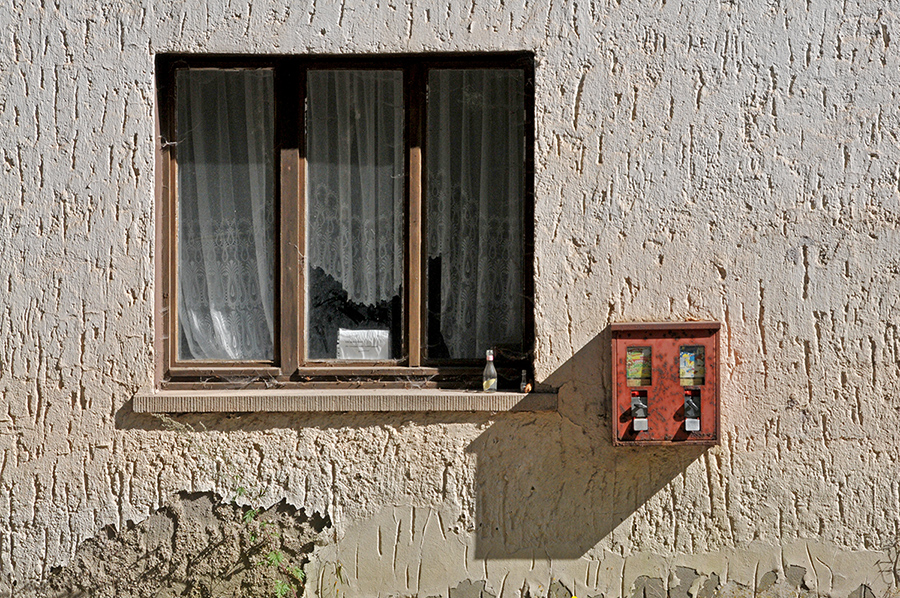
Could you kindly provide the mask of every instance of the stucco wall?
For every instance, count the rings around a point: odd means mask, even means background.
[[[348,595],[545,594],[557,578],[578,595],[647,596],[662,589],[733,587],[756,592],[778,582],[843,597],[863,584],[880,593],[897,579],[888,562],[900,536],[900,334],[900,3],[893,1],[668,0],[381,2],[196,1],[178,2],[29,2],[0,4],[0,429],[0,593],[45,576],[104,526],[142,520],[177,492],[219,489],[234,476],[264,493],[260,503],[288,502],[331,517],[335,543],[320,550],[311,572],[327,589],[330,567],[343,563]],[[154,381],[154,54],[160,52],[407,52],[529,49],[536,55],[536,377],[560,388],[559,414],[377,414],[200,416],[182,419],[197,431],[174,431],[129,409],[132,395]],[[722,321],[723,443],[714,449],[612,449],[609,439],[609,322],[691,318]]]

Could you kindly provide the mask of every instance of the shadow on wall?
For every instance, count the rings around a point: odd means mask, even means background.
[[[505,414],[466,448],[476,455],[476,559],[572,559],[581,557],[704,453],[707,447],[689,445],[674,447],[612,447],[609,408],[611,388],[610,331],[609,326],[545,380],[560,391],[558,414]]]
[[[187,414],[176,416],[177,421],[191,431],[241,432],[305,428],[338,429],[347,433],[345,446],[365,451],[372,440],[366,435],[353,435],[353,431],[378,427],[398,429],[409,422],[421,426],[436,424],[478,424],[494,422],[465,449],[476,458],[476,479],[475,558],[484,559],[580,558],[703,454],[706,448],[696,446],[631,448],[612,446],[609,412],[611,385],[610,360],[610,331],[608,327],[559,368],[544,382],[560,390],[558,413],[509,412],[492,415],[472,412],[360,413],[327,413]],[[117,412],[116,421],[118,429],[165,430],[166,426],[156,417],[132,412],[130,401]]]

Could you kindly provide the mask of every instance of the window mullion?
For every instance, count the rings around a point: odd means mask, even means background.
[[[163,259],[163,277],[162,298],[164,309],[164,335],[162,341],[162,348],[165,361],[163,374],[168,376],[168,371],[176,363],[176,356],[175,349],[177,341],[175,312],[177,303],[176,284],[176,261],[175,263],[177,237],[176,232],[175,205],[176,199],[175,188],[177,161],[175,144],[164,149],[162,174],[164,199],[163,204],[163,220],[166,226]],[[168,139],[174,138],[174,133],[169,132]]]
[[[280,311],[281,315],[280,332],[280,364],[283,375],[290,375],[297,371],[302,359],[302,341],[303,294],[302,242],[303,237],[302,214],[302,201],[304,190],[304,168],[300,133],[302,117],[296,107],[301,92],[300,77],[294,65],[282,63],[277,71],[276,127],[279,138],[278,144],[280,155],[280,215],[281,224],[279,228],[281,247]]]
[[[162,375],[167,377],[176,360],[175,348],[177,343],[176,328],[177,295],[176,278],[176,255],[177,231],[175,214],[177,169],[176,141],[176,100],[175,69],[168,65],[165,77],[165,88],[163,109],[166,115],[165,122],[159,124],[162,135],[160,148],[163,153],[162,160],[162,222],[164,223],[163,266],[162,302],[163,306],[163,325],[162,352],[164,359]]]
[[[293,299],[298,311],[298,336],[295,351],[296,358],[300,364],[305,364],[308,358],[307,307],[307,217],[307,152],[306,145],[307,69],[304,65],[292,63],[291,69],[296,75],[296,87],[292,92],[296,103],[291,102],[291,108],[296,118],[295,136],[298,149],[298,186],[299,190],[296,203],[296,216],[297,228],[295,237],[296,243],[293,250],[298,270],[298,280]]]
[[[281,365],[283,374],[291,374],[299,367],[298,348],[300,344],[300,314],[302,297],[300,257],[298,250],[300,233],[298,207],[302,186],[302,167],[298,147],[280,149],[281,203],[281,271],[282,275],[280,299],[282,320],[280,328],[281,356]]]
[[[408,278],[407,317],[408,359],[410,367],[420,367],[423,355],[422,346],[424,329],[422,321],[423,307],[422,289],[423,281],[422,257],[423,227],[422,200],[423,180],[423,126],[425,94],[425,80],[423,68],[416,66],[407,70],[408,84],[408,125],[407,129],[409,186],[408,191]]]

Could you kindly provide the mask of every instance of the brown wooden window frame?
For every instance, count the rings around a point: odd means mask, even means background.
[[[427,313],[424,294],[427,258],[424,240],[427,221],[424,196],[427,77],[428,69],[523,69],[525,77],[525,149],[523,213],[523,329],[525,352],[517,355],[497,355],[497,365],[508,389],[518,385],[521,369],[531,377],[534,340],[533,287],[534,202],[533,198],[534,104],[534,57],[529,51],[494,53],[394,55],[225,55],[161,54],[156,57],[157,107],[157,271],[156,380],[159,389],[179,390],[253,388],[478,388],[484,360],[429,360],[425,354]],[[404,358],[390,361],[313,361],[306,359],[304,341],[306,287],[304,258],[296,248],[305,246],[305,164],[304,112],[307,72],[313,68],[402,70],[404,84],[406,153],[403,330]],[[176,352],[176,230],[175,213],[177,197],[176,88],[176,72],[182,68],[273,69],[275,85],[275,114],[276,312],[274,361],[253,362],[178,360]]]

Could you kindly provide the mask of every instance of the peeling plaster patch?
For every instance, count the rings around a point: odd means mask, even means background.
[[[553,580],[548,589],[548,593],[547,598],[572,598],[573,595],[570,589],[559,580]]]
[[[713,573],[703,583],[696,595],[696,598],[712,598],[717,595],[720,584],[719,576]]]
[[[858,588],[849,594],[848,598],[876,598],[874,592],[870,589],[868,585],[861,584]]]
[[[330,521],[316,514],[309,516],[303,510],[281,503],[253,514],[249,508],[223,502],[211,493],[182,493],[141,523],[119,532],[109,525],[98,535],[79,546],[71,563],[64,567],[55,569],[41,586],[17,591],[14,596],[22,598],[66,598],[85,595],[97,598],[140,598],[185,596],[224,596],[269,597],[273,595],[275,580],[284,578],[264,563],[269,553],[276,550],[282,555],[286,566],[302,566],[315,546],[327,542]]]
[[[794,588],[807,590],[809,589],[806,585],[804,579],[807,569],[800,566],[792,565],[785,568],[785,575],[787,583]]]
[[[757,588],[758,592],[765,592],[769,590],[778,580],[778,576],[777,572],[773,571],[769,571],[762,576],[760,580]]]
[[[632,598],[666,598],[666,594],[664,586],[663,580],[659,578],[652,578],[645,576],[640,576],[634,581],[632,594]]]
[[[486,581],[482,580],[477,581],[463,580],[455,588],[451,588],[448,593],[448,598],[496,598],[496,595],[490,592],[486,588]]]
[[[694,583],[699,577],[698,573],[693,569],[687,567],[677,566],[674,575],[678,583],[674,586],[670,586],[668,593],[668,598],[693,598],[693,594],[692,587]]]

